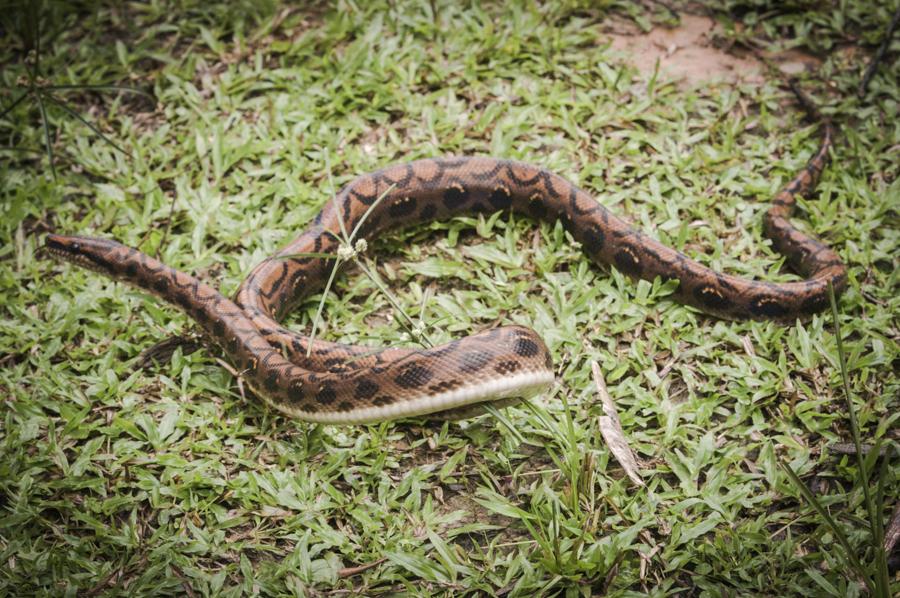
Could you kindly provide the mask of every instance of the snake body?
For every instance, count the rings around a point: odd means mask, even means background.
[[[535,165],[483,157],[426,159],[390,167],[358,177],[337,193],[298,238],[254,268],[238,289],[233,301],[191,276],[171,268],[137,250],[107,239],[47,235],[46,248],[51,254],[150,291],[187,312],[223,350],[255,391],[276,409],[305,421],[328,423],[361,423],[440,412],[442,416],[463,417],[488,400],[504,404],[538,392],[553,381],[551,354],[540,337],[530,329],[515,325],[496,328],[430,349],[387,348],[372,352],[371,348],[318,341],[309,348],[307,338],[283,328],[277,321],[301,299],[322,286],[334,262],[323,257],[304,257],[297,254],[336,254],[342,230],[357,230],[360,238],[373,239],[388,229],[466,213],[511,210],[541,220],[560,221],[595,263],[611,265],[633,278],[679,280],[676,298],[709,314],[730,319],[758,319],[794,322],[827,307],[829,281],[837,294],[846,286],[846,268],[833,250],[795,228],[789,220],[798,195],[809,195],[826,165],[833,136],[832,125],[824,121],[819,148],[804,167],[774,198],[764,217],[765,233],[804,281],[776,284],[719,273],[648,237],[597,203],[591,196],[563,178]]]

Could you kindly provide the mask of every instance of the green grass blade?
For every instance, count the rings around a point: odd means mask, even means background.
[[[517,443],[522,444],[526,441],[515,425],[498,409],[490,402],[483,403],[485,411],[491,415],[494,419],[504,426],[515,439]]]
[[[843,596],[834,585],[827,581],[816,569],[810,567],[806,569],[807,575],[829,595],[838,597]]]

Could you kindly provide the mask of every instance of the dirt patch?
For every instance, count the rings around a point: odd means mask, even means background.
[[[683,14],[679,27],[657,27],[646,33],[638,31],[633,24],[627,24],[605,34],[611,42],[611,48],[626,55],[628,60],[647,78],[652,77],[658,61],[660,72],[685,87],[689,87],[702,82],[720,80],[731,82],[762,83],[765,77],[766,66],[760,58],[749,53],[728,52],[716,46],[714,41],[721,33],[721,26],[709,17]],[[816,57],[797,51],[789,51],[765,56],[785,74],[790,75],[818,68],[820,62]]]

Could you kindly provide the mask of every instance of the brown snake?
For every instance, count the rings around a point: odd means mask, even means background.
[[[359,238],[371,239],[391,227],[448,218],[461,213],[511,210],[542,220],[560,220],[594,262],[611,265],[634,278],[679,280],[676,298],[705,312],[730,319],[766,319],[791,322],[822,310],[828,303],[828,282],[838,294],[846,286],[846,268],[834,251],[795,228],[788,219],[799,195],[809,195],[827,162],[834,132],[831,123],[822,121],[820,146],[804,168],[776,195],[764,219],[765,233],[805,281],[777,283],[749,280],[716,272],[641,233],[597,203],[592,197],[564,179],[537,166],[493,158],[471,157],[430,159],[394,166],[358,177],[340,191],[297,239],[257,266],[241,284],[233,302],[190,275],[175,270],[130,247],[105,239],[48,235],[45,246],[50,254],[150,291],[186,311],[224,351],[257,393],[276,409],[306,421],[326,423],[360,423],[440,412],[442,416],[463,417],[488,400],[504,404],[538,392],[553,382],[551,355],[540,337],[527,327],[511,326],[496,328],[430,349],[386,348],[373,352],[370,348],[315,340],[307,358],[307,338],[284,329],[277,321],[293,306],[323,284],[332,263],[328,258],[296,256],[311,253],[335,254],[340,248],[341,218],[347,231],[359,228]],[[808,100],[797,93],[807,110],[815,114]]]

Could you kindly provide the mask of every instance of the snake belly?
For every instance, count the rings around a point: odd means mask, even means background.
[[[565,179],[536,165],[485,157],[460,157],[418,160],[360,176],[339,191],[298,238],[254,268],[240,286],[232,302],[207,285],[132,248],[104,239],[47,235],[46,249],[53,255],[149,290],[185,311],[223,349],[242,376],[264,400],[280,411],[304,421],[341,424],[362,423],[429,414],[462,418],[487,401],[502,404],[538,393],[553,381],[552,359],[546,345],[533,329],[505,325],[429,349],[363,347],[315,340],[310,348],[308,338],[283,328],[278,320],[306,296],[322,287],[335,261],[297,254],[336,254],[342,230],[357,230],[360,238],[373,239],[390,229],[466,213],[510,210],[539,220],[560,221],[595,263],[610,265],[634,278],[678,280],[676,299],[717,317],[794,322],[827,307],[829,282],[838,294],[846,287],[846,268],[834,251],[794,227],[789,220],[798,196],[810,194],[827,162],[834,129],[824,122],[820,146],[806,165],[774,198],[764,217],[765,233],[804,281],[782,283],[751,280],[715,271],[643,234],[596,202],[594,198]]]

